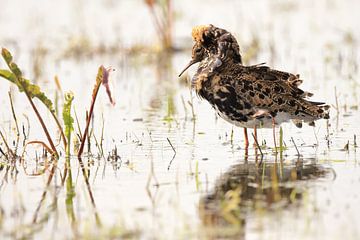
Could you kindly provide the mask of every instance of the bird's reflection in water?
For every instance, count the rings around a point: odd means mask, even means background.
[[[306,159],[297,159],[293,161],[277,161],[270,163],[266,162],[248,161],[246,158],[244,163],[234,165],[217,179],[213,191],[200,199],[199,210],[200,216],[206,231],[206,235],[213,238],[236,236],[237,240],[243,236],[247,218],[251,213],[264,213],[292,207],[300,207],[303,196],[311,184],[302,184],[308,181],[313,181],[317,179],[331,179],[334,173],[332,169],[316,163],[316,160]]]

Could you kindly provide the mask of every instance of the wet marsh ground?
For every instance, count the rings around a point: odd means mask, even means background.
[[[45,91],[61,114],[64,93],[71,90],[74,94],[72,117],[78,116],[81,132],[75,122],[71,145],[70,167],[65,158],[65,150],[61,146],[56,126],[48,112],[36,101],[61,154],[57,166],[38,145],[23,146],[28,141],[46,139],[24,95],[6,81],[0,80],[0,128],[5,140],[0,140],[0,239],[215,239],[219,238],[244,239],[359,239],[360,211],[359,119],[359,39],[357,1],[226,1],[209,1],[206,5],[201,1],[189,1],[173,2],[172,51],[162,51],[162,39],[158,38],[149,9],[143,1],[106,1],[102,2],[66,1],[55,5],[52,1],[33,1],[23,5],[21,1],[4,1],[0,2],[4,11],[0,16],[0,45],[9,49],[26,76]],[[314,100],[323,100],[332,105],[330,121],[319,120],[315,127],[305,126],[300,130],[290,123],[282,124],[283,145],[276,155],[271,130],[261,129],[257,134],[263,157],[255,146],[245,150],[242,129],[235,128],[217,117],[209,104],[197,98],[189,89],[188,82],[196,67],[191,68],[183,79],[176,76],[190,59],[191,45],[190,33],[193,26],[208,23],[228,29],[237,36],[246,64],[265,62],[278,69],[299,73],[304,81],[302,89],[315,93]],[[90,143],[86,144],[81,167],[75,154],[79,144],[79,134],[83,131],[97,69],[101,64],[115,68],[110,77],[116,102],[115,106],[110,105],[104,89],[100,89],[90,128]],[[18,139],[16,126],[11,110],[8,92],[11,94],[20,134]],[[22,158],[10,158],[5,143]],[[53,80],[56,74],[59,79],[59,87]],[[281,136],[277,128],[277,147]],[[52,168],[54,176],[47,184]],[[3,60],[0,69],[7,68]]]

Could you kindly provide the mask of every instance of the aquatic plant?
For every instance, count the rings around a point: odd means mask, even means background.
[[[66,209],[67,214],[72,224],[75,223],[75,217],[73,199],[76,195],[72,178],[71,164],[70,159],[70,150],[71,134],[74,129],[73,127],[74,121],[73,117],[71,115],[71,108],[74,97],[73,92],[65,93],[65,101],[63,106],[63,110],[62,114],[65,127],[65,134],[68,144],[66,150],[65,148],[66,154],[66,159],[64,173],[64,178],[63,183],[66,177],[66,197],[65,201]]]
[[[89,112],[86,123],[85,129],[83,134],[82,135],[81,144],[78,153],[78,157],[81,157],[82,154],[84,149],[86,139],[88,136],[89,127],[93,113],[96,100],[101,84],[105,85],[107,93],[112,104],[116,104],[112,98],[111,92],[109,87],[108,86],[109,78],[108,80],[110,71],[112,71],[112,68],[107,68],[107,69],[103,66],[101,65],[98,70],[98,71],[95,84],[93,90],[92,95],[92,99]]]
[[[32,84],[29,80],[24,78],[21,71],[18,66],[13,60],[11,53],[6,49],[2,47],[2,56],[8,66],[10,71],[4,69],[0,69],[0,76],[14,84],[18,87],[19,91],[25,93],[40,123],[50,145],[51,146],[45,149],[51,149],[51,153],[55,155],[55,156],[59,156],[56,148],[45,123],[42,118],[36,106],[33,101],[33,98],[36,98],[42,102],[51,113],[54,118],[59,129],[63,139],[64,147],[67,145],[62,128],[55,114],[55,111],[53,107],[52,101],[43,93],[38,85]],[[48,144],[42,143],[45,147]]]
[[[71,107],[74,96],[72,92],[70,92],[65,94],[65,101],[62,114],[65,127],[65,136],[68,143],[66,150],[65,148],[66,153],[66,157],[70,155],[70,150],[71,134],[73,130],[74,119],[72,118],[71,113]]]
[[[46,213],[44,217],[38,216],[48,194],[49,188],[55,174],[58,164],[59,155],[57,147],[54,143],[53,139],[50,135],[48,128],[33,100],[35,98],[41,102],[51,114],[55,121],[60,131],[66,154],[64,173],[61,177],[63,187],[66,183],[66,196],[65,203],[68,216],[73,225],[76,221],[74,210],[74,205],[73,200],[76,194],[74,188],[73,177],[72,177],[70,156],[71,136],[74,129],[74,120],[71,114],[72,103],[75,95],[71,92],[64,94],[64,102],[62,110],[62,115],[65,132],[59,121],[53,103],[47,95],[41,90],[39,86],[24,78],[22,72],[18,66],[13,60],[11,53],[7,49],[2,48],[2,56],[10,70],[0,69],[0,77],[9,81],[18,87],[19,92],[24,92],[32,107],[47,137],[48,143],[41,141],[26,141],[25,147],[30,144],[39,144],[43,146],[46,151],[51,153],[53,159],[51,167],[45,163],[45,168],[39,175],[45,173],[48,168],[49,175],[46,182],[46,187],[42,193],[41,198],[33,216],[32,223],[41,225],[48,220],[49,212]],[[94,198],[92,193],[87,171],[81,159],[86,139],[89,138],[89,127],[94,111],[94,107],[99,89],[103,84],[110,101],[114,105],[115,101],[112,95],[109,84],[109,74],[112,68],[106,68],[100,65],[98,72],[95,85],[92,94],[92,99],[89,112],[88,111],[85,129],[82,134],[80,132],[81,140],[80,147],[78,153],[78,158],[86,184],[90,199],[94,209],[95,218],[98,225],[101,225],[100,217],[97,212]],[[1,152],[6,158],[16,159],[16,152],[13,151],[8,144],[4,135],[0,130],[0,136],[7,150],[7,155],[1,148]],[[9,95],[12,108],[13,116],[16,122],[15,112],[13,108],[11,95]],[[55,78],[59,90],[59,80]],[[17,125],[17,135],[19,135],[19,130]],[[80,131],[80,125],[78,127]]]
[[[2,56],[10,70],[0,69],[0,77],[4,78],[17,86],[19,91],[25,93],[43,129],[48,141],[48,144],[42,141],[30,141],[25,145],[32,144],[40,144],[49,152],[57,157],[59,156],[57,149],[45,123],[36,106],[33,100],[35,98],[39,100],[48,109],[56,123],[61,135],[66,154],[68,157],[70,154],[70,147],[71,133],[73,130],[73,126],[74,120],[71,116],[71,106],[74,96],[72,93],[65,94],[65,103],[63,107],[63,119],[65,127],[65,133],[57,116],[52,102],[40,88],[38,85],[31,83],[31,81],[23,77],[22,72],[18,66],[13,60],[11,53],[6,49],[2,47]],[[82,139],[78,154],[79,158],[82,154],[86,138],[88,137],[88,132],[91,116],[93,116],[93,112],[96,99],[100,86],[104,85],[107,94],[111,103],[114,105],[115,101],[112,96],[109,84],[109,74],[112,68],[106,68],[100,65],[92,95],[92,100],[89,113],[89,117],[87,119],[86,126],[84,132],[81,136]]]

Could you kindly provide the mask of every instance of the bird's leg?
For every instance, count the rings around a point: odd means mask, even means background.
[[[248,149],[249,143],[247,131],[247,128],[243,128],[244,130],[245,144],[245,149]]]
[[[277,156],[277,147],[276,142],[275,127],[275,120],[273,116],[272,118],[272,122],[273,132],[273,136],[275,148],[275,152]]]
[[[255,124],[254,129],[254,135],[257,142],[257,128]],[[257,146],[255,142],[254,141],[253,147],[256,148],[257,148]]]

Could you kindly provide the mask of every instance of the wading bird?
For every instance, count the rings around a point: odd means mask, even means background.
[[[290,120],[294,122],[297,127],[302,127],[303,122],[313,126],[315,125],[314,121],[322,118],[329,119],[329,106],[322,102],[317,102],[306,100],[313,95],[298,88],[302,81],[298,75],[272,69],[264,64],[260,64],[249,66],[242,65],[239,45],[233,35],[224,29],[218,28],[212,25],[203,25],[192,28],[192,37],[195,42],[192,51],[192,59],[179,76],[191,66],[196,63],[200,63],[196,72],[191,81],[192,85],[198,96],[207,100],[213,107],[220,117],[236,126],[244,128],[245,140],[245,147],[247,148],[249,144],[246,128],[253,128],[256,136],[256,128],[273,128],[274,132],[275,127]]]

